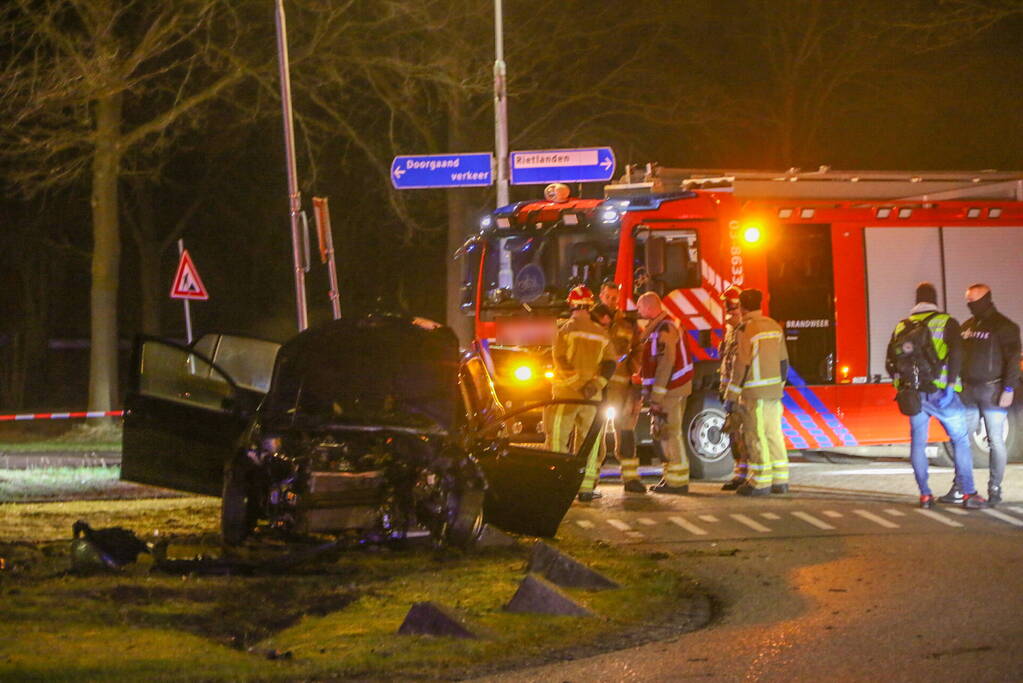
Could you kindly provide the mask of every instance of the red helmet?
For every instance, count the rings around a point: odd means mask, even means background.
[[[594,297],[592,291],[585,285],[580,285],[573,288],[568,295],[567,302],[570,308],[574,309],[584,307],[591,307],[594,303]]]
[[[739,301],[742,289],[736,285],[732,285],[723,292],[720,299],[726,308],[733,308],[739,305]]]

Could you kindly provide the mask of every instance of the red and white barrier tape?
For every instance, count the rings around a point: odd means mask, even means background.
[[[63,419],[97,418],[112,417],[120,417],[124,414],[122,410],[116,410],[114,411],[92,411],[70,412],[36,413],[0,415],[0,421],[54,420]]]

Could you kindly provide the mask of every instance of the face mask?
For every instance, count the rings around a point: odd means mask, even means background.
[[[991,295],[989,291],[981,298],[971,302],[967,302],[967,305],[971,312],[976,317],[981,317],[985,315],[993,309],[993,303]]]

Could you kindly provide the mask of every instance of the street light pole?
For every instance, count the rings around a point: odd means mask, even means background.
[[[495,137],[495,149],[497,158],[496,185],[497,207],[509,205],[507,108],[506,67],[504,60],[503,29],[503,15],[502,0],[495,0],[495,48],[494,81]]]
[[[295,152],[289,61],[283,0],[275,0],[276,8],[276,26],[282,111],[283,118],[291,229],[292,239],[298,330],[302,331],[308,328],[304,270],[304,252],[300,225],[301,205],[301,197],[298,187]]]

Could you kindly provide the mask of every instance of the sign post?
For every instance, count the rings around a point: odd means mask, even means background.
[[[492,184],[493,158],[490,152],[476,153],[396,156],[392,162],[390,175],[393,187],[400,190],[408,189],[450,188],[459,187],[485,187]]]
[[[188,252],[183,245],[183,239],[178,239],[178,246],[180,259],[170,294],[171,298],[183,299],[186,324],[187,343],[191,344],[193,339],[192,328],[189,303],[191,299],[202,300],[208,300],[208,293]]]
[[[613,149],[609,147],[521,151],[511,152],[509,159],[511,185],[585,182],[606,182],[614,176],[615,160]]]

